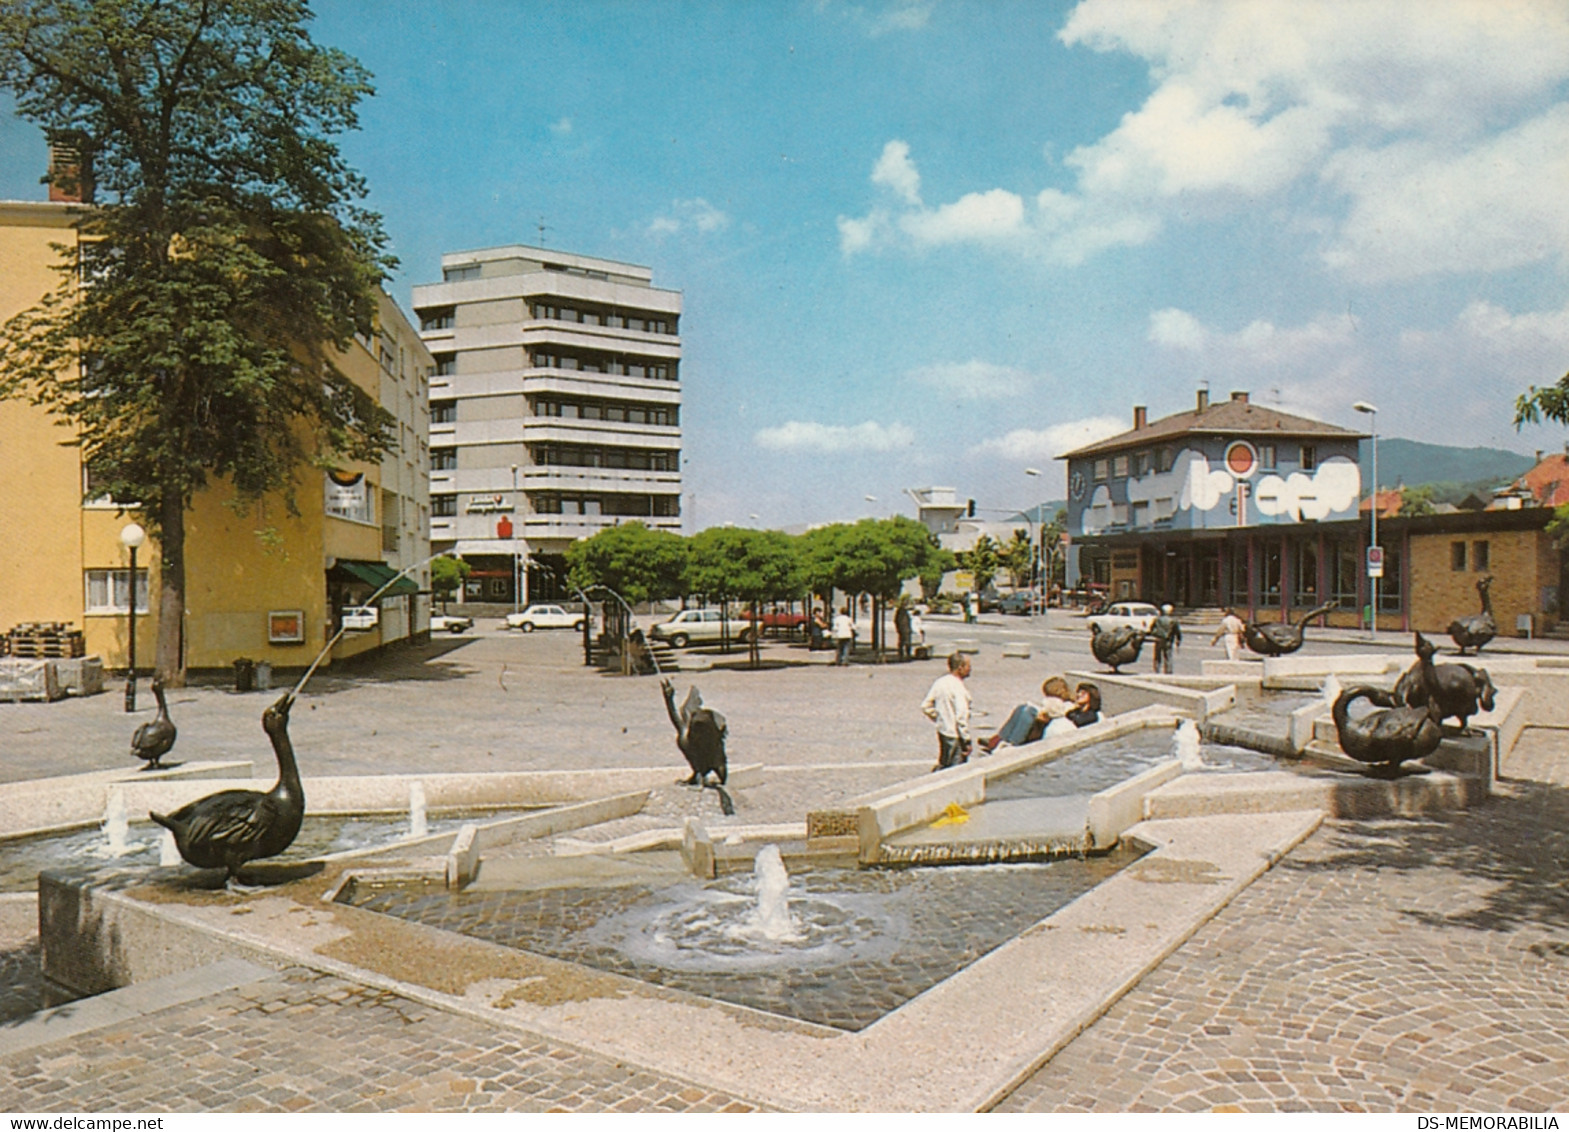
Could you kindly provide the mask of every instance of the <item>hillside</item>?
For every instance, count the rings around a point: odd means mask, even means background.
[[[1398,438],[1380,438],[1378,479],[1385,488],[1400,483],[1412,487],[1429,484],[1440,484],[1497,486],[1508,482],[1531,468],[1536,463],[1532,456],[1495,448],[1444,446]],[[1361,446],[1361,462],[1365,481],[1371,482],[1371,444],[1365,440]]]

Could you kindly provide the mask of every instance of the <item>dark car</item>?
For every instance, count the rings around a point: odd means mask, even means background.
[[[1035,612],[1039,605],[1039,596],[1026,591],[1022,591],[1009,594],[1000,599],[997,605],[997,611],[1004,614],[1023,615]]]

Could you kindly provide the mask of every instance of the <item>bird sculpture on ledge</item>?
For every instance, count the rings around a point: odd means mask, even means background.
[[[155,676],[150,686],[158,706],[157,716],[151,721],[143,724],[136,729],[131,741],[131,756],[146,760],[145,770],[161,769],[161,760],[174,746],[178,731],[169,716],[163,683],[160,676]]]
[[[305,800],[288,729],[289,715],[295,697],[289,691],[263,712],[262,724],[273,745],[279,773],[278,781],[270,791],[224,790],[196,800],[167,815],[152,812],[149,817],[172,832],[181,857],[196,868],[226,870],[225,885],[234,880],[239,870],[249,862],[278,855],[293,843],[303,821]]]
[[[1497,632],[1497,626],[1492,611],[1490,589],[1493,579],[1492,575],[1487,575],[1477,580],[1476,587],[1481,600],[1481,613],[1455,619],[1447,630],[1459,649],[1459,655],[1465,656],[1468,649],[1474,649],[1478,656],[1482,647],[1494,638]]]
[[[1251,621],[1245,626],[1244,639],[1249,649],[1263,656],[1275,657],[1295,652],[1302,647],[1305,640],[1305,627],[1310,620],[1338,607],[1338,601],[1330,601],[1303,614],[1293,623],[1271,623],[1263,624]]]
[[[1372,765],[1372,773],[1389,778],[1399,774],[1399,763],[1425,757],[1437,749],[1443,738],[1438,706],[1432,702],[1420,707],[1403,706],[1390,692],[1372,686],[1356,686],[1343,690],[1333,703],[1332,712],[1341,750],[1355,760]],[[1358,719],[1350,718],[1350,705],[1358,699],[1366,699],[1380,708]]]
[[[1493,711],[1496,701],[1496,690],[1487,671],[1467,664],[1433,664],[1438,647],[1418,633],[1415,637],[1416,664],[1402,675],[1394,689],[1395,698],[1408,706],[1424,706],[1431,701],[1437,703],[1440,719],[1458,718],[1462,734],[1466,733],[1469,718],[1481,711]]]
[[[1146,636],[1145,631],[1133,625],[1107,629],[1102,629],[1097,622],[1091,621],[1091,650],[1097,660],[1111,668],[1113,674],[1119,674],[1120,665],[1136,663]]]

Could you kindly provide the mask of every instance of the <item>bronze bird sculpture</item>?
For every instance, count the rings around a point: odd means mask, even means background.
[[[1136,626],[1127,626],[1102,630],[1097,622],[1091,622],[1091,650],[1097,660],[1111,668],[1113,674],[1119,674],[1120,665],[1136,663],[1147,634]]]
[[[1419,660],[1401,676],[1394,689],[1395,698],[1408,706],[1418,707],[1435,702],[1441,719],[1458,718],[1462,734],[1466,731],[1469,718],[1480,711],[1492,711],[1496,701],[1496,690],[1487,671],[1465,664],[1434,665],[1433,659],[1438,648],[1418,632],[1415,636],[1415,650]]]
[[[1397,773],[1401,762],[1422,758],[1436,750],[1444,737],[1436,704],[1414,707],[1401,705],[1392,694],[1376,687],[1356,686],[1343,691],[1336,699],[1332,711],[1341,750],[1351,758],[1373,765],[1376,773],[1392,776]],[[1380,708],[1359,719],[1350,719],[1349,706],[1359,698],[1368,700]]]
[[[1310,620],[1338,607],[1338,602],[1330,601],[1303,614],[1293,623],[1264,623],[1250,622],[1245,626],[1244,639],[1249,649],[1263,656],[1274,657],[1292,653],[1301,648],[1305,639],[1305,627]]]
[[[131,757],[147,760],[143,770],[161,769],[161,758],[174,747],[178,731],[169,716],[163,683],[160,677],[154,677],[151,687],[158,706],[157,716],[151,721],[143,724],[136,729],[131,741]]]
[[[677,744],[692,770],[692,775],[684,781],[686,785],[711,786],[718,791],[722,810],[727,816],[734,813],[733,803],[725,788],[728,773],[725,743],[729,731],[723,714],[703,706],[701,695],[695,685],[690,689],[679,711],[676,707],[673,682],[664,678],[661,687],[668,714],[677,731]],[[710,783],[710,776],[717,779],[717,783]]]
[[[1466,655],[1467,649],[1474,649],[1478,656],[1482,647],[1496,636],[1497,626],[1493,616],[1489,590],[1493,580],[1492,575],[1487,575],[1477,580],[1476,587],[1481,600],[1481,613],[1457,619],[1450,623],[1448,632],[1458,647],[1460,656]]]
[[[273,744],[280,778],[270,791],[225,790],[200,798],[167,815],[152,812],[149,817],[172,832],[182,858],[196,868],[221,868],[227,870],[226,885],[250,861],[279,855],[293,843],[304,817],[304,796],[287,727],[294,694],[286,693],[263,712],[262,726]]]

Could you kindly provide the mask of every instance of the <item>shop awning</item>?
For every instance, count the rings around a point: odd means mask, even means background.
[[[369,585],[373,591],[385,586],[397,576],[398,571],[381,562],[358,560],[339,559],[328,573],[329,579],[342,582],[359,582]],[[419,592],[417,583],[411,578],[403,577],[396,580],[386,591],[386,595],[415,594]]]

